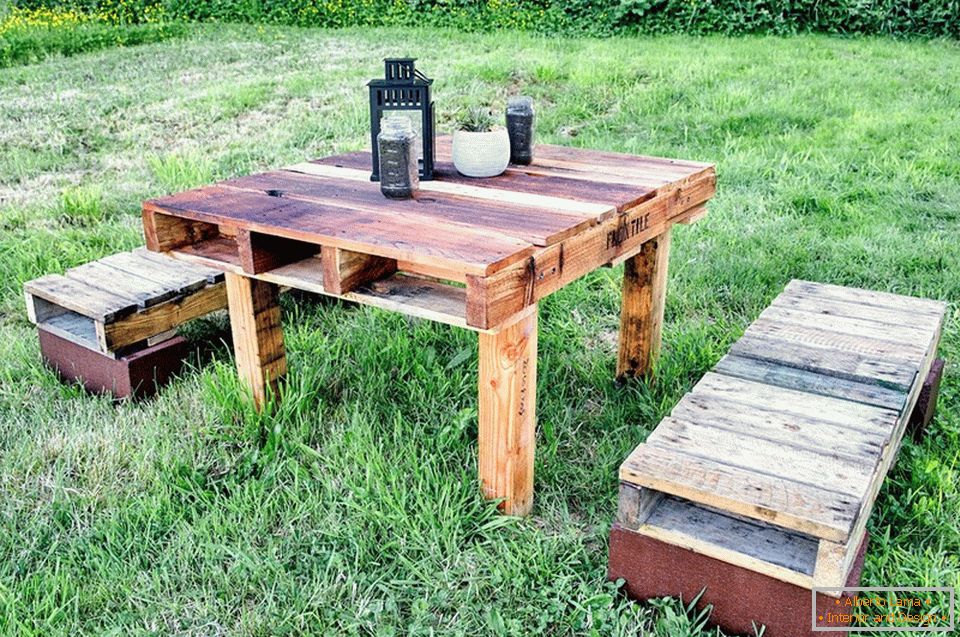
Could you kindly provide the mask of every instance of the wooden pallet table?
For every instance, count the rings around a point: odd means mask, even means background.
[[[638,596],[681,593],[655,589],[668,579],[679,588],[675,573],[665,575],[636,563],[627,546],[648,547],[646,538],[805,589],[808,606],[795,625],[768,634],[807,634],[810,593],[814,587],[845,587],[865,537],[867,521],[882,483],[895,458],[921,388],[935,360],[945,311],[945,303],[896,295],[793,280],[722,359],[631,454],[620,468],[621,492],[617,526],[611,539],[611,577],[626,577]],[[774,598],[750,599],[745,609],[720,588],[704,598],[738,610],[725,612],[735,632],[749,631],[749,620]],[[711,572],[684,572],[689,594],[713,581]]]
[[[186,350],[183,339],[176,338],[175,329],[186,322],[226,307],[225,275],[217,269],[181,262],[140,248],[131,252],[118,253],[68,270],[64,275],[51,274],[25,283],[24,288],[28,316],[38,327],[44,359],[68,380],[80,380],[92,391],[110,392],[119,397],[152,393],[161,380],[178,367]]]
[[[282,170],[252,175],[146,202],[143,217],[148,248],[226,270],[238,370],[259,404],[287,370],[277,301],[277,285],[307,290],[479,331],[479,467],[486,495],[503,499],[503,510],[519,515],[528,512],[532,504],[538,301],[596,268],[626,262],[618,375],[647,374],[659,348],[671,226],[700,218],[715,189],[715,172],[710,164],[539,145],[533,165],[510,168],[498,178],[472,179],[458,175],[452,165],[450,140],[439,138],[435,180],[423,182],[415,200],[388,201],[370,181],[370,154],[359,152],[298,164]]]

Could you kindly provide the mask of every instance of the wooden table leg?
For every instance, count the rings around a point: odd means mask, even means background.
[[[278,381],[286,374],[287,367],[278,300],[279,288],[274,284],[231,273],[226,273],[226,284],[235,355],[239,377],[251,390],[258,409],[262,407],[270,393],[275,393]]]
[[[501,508],[506,514],[525,515],[532,508],[536,411],[537,322],[538,318],[537,305],[533,305],[495,334],[479,333],[479,471],[484,493],[489,498],[503,498]]]
[[[625,261],[622,295],[622,303],[617,372],[617,379],[641,375],[650,376],[660,350],[666,291],[671,232],[669,227],[665,232],[645,243],[636,255]]]

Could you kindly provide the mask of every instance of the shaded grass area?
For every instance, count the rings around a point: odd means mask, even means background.
[[[615,510],[617,465],[783,287],[795,277],[939,298],[952,303],[941,352],[956,361],[960,207],[960,49],[956,44],[793,38],[546,39],[514,34],[468,35],[432,30],[325,31],[203,27],[188,38],[8,69],[0,78],[0,489],[0,631],[9,634],[612,634],[701,635],[700,622],[676,601],[630,604],[604,578],[607,532]],[[717,162],[720,188],[707,219],[675,232],[662,361],[655,384],[612,385],[621,269],[598,271],[544,301],[540,321],[536,503],[530,519],[504,518],[479,497],[476,481],[476,338],[468,332],[340,303],[284,300],[284,321],[292,373],[281,404],[269,417],[253,413],[236,380],[228,348],[216,340],[222,316],[189,330],[212,351],[154,401],[115,405],[59,383],[39,365],[36,339],[22,308],[22,281],[141,244],[140,200],[217,179],[364,146],[368,133],[365,81],[380,74],[382,56],[412,52],[435,83],[441,131],[463,105],[489,102],[501,108],[508,94],[521,91],[535,97],[541,141]],[[873,544],[864,575],[866,585],[960,585],[959,414],[955,369],[949,365],[932,435],[919,444],[907,443],[871,519]]]

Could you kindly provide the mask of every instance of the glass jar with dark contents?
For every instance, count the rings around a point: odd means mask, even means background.
[[[381,192],[386,197],[396,199],[411,198],[419,186],[419,174],[417,140],[412,124],[408,118],[399,116],[385,117],[377,139],[379,154],[379,175]]]
[[[519,96],[508,99],[506,111],[506,124],[510,139],[511,155],[510,162],[516,164],[531,164],[533,157],[533,147],[535,116],[532,98],[525,96]]]

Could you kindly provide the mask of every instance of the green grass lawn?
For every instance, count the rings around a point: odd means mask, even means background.
[[[3,69],[0,78],[0,632],[11,635],[138,634],[701,635],[698,623],[676,602],[633,605],[605,581],[606,539],[616,504],[616,467],[792,277],[947,299],[951,304],[941,352],[951,362],[960,357],[957,311],[960,292],[960,49],[957,43],[797,38],[548,39],[525,35],[386,30],[337,32],[236,27],[198,29],[186,38]],[[116,404],[61,384],[40,365],[35,331],[25,318],[22,281],[141,244],[140,200],[217,179],[363,147],[368,135],[365,81],[380,74],[382,56],[413,53],[434,83],[441,132],[464,104],[489,101],[502,107],[507,94],[522,91],[537,100],[539,141],[716,162],[720,188],[705,221],[675,230],[662,361],[656,383],[613,385],[621,268],[598,271],[550,297],[541,305],[535,509],[527,520],[504,517],[480,497],[476,477],[476,335],[347,303],[283,299],[291,374],[282,407],[268,419],[252,412],[236,379],[231,352],[219,340],[223,316],[189,330],[206,347],[196,366],[151,402]],[[872,544],[863,578],[865,585],[960,586],[960,383],[949,365],[932,434],[918,445],[907,441],[871,519]]]

